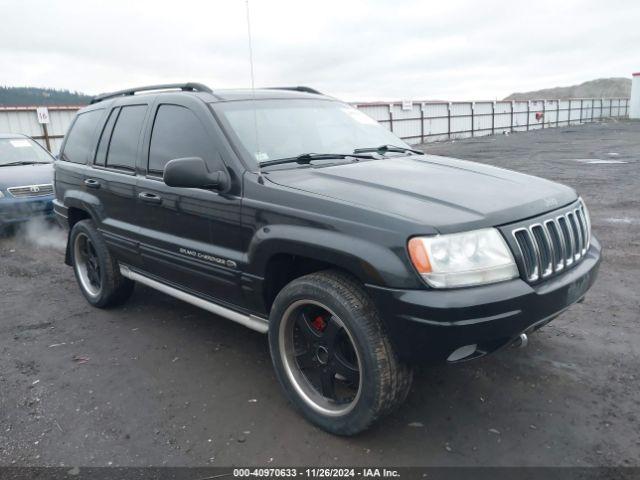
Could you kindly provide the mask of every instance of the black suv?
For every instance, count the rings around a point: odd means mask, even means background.
[[[420,361],[453,363],[473,359],[520,341],[583,297],[595,280],[602,248],[590,232],[590,219],[584,203],[571,188],[549,181],[472,162],[429,155],[416,151],[357,109],[306,87],[216,91],[193,83],[146,87],[100,96],[78,114],[65,139],[55,170],[55,211],[60,222],[70,228],[66,260],[73,267],[83,295],[95,307],[107,307],[127,300],[136,281],[268,335],[273,364],[286,395],[310,421],[338,435],[360,432],[404,400],[412,380],[410,365]]]

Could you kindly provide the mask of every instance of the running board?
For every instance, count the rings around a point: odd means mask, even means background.
[[[120,271],[123,276],[137,282],[203,309],[215,314],[236,322],[263,334],[268,332],[268,320],[259,316],[242,314],[215,303],[203,299],[170,286],[133,271],[128,266],[120,265]]]

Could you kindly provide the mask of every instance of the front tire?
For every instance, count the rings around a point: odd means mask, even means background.
[[[134,282],[120,275],[119,265],[108,249],[102,237],[91,220],[81,220],[74,225],[69,236],[71,261],[78,284],[82,293],[90,304],[99,308],[106,308],[124,303],[133,292]]]
[[[289,399],[307,419],[326,431],[340,435],[354,435],[366,429],[382,416],[404,401],[411,387],[412,371],[400,362],[386,335],[377,309],[362,287],[355,279],[336,271],[323,271],[298,278],[285,286],[275,299],[270,316],[269,341],[272,359],[278,379]]]

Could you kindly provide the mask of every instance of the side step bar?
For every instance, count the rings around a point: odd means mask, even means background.
[[[120,271],[123,276],[137,282],[203,309],[215,314],[236,322],[256,331],[264,334],[268,332],[268,320],[264,318],[253,315],[242,314],[212,302],[203,299],[152,279],[146,276],[131,270],[128,266],[120,265]]]

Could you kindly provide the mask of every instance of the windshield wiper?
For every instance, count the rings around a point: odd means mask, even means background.
[[[46,163],[48,162],[30,161],[14,161],[16,162],[12,162],[1,164],[0,165],[1,166],[11,166],[26,165],[37,164]]]
[[[404,153],[409,152],[421,155],[424,155],[424,152],[414,149],[397,146],[391,145],[382,145],[377,147],[363,148],[354,149],[354,153],[374,152],[379,154],[383,154],[389,152],[393,152]]]
[[[260,167],[290,163],[307,164],[314,160],[337,159],[353,158],[360,159],[376,159],[371,155],[363,155],[356,152],[352,154],[334,153],[307,153],[299,155],[295,157],[277,159],[260,162]]]

